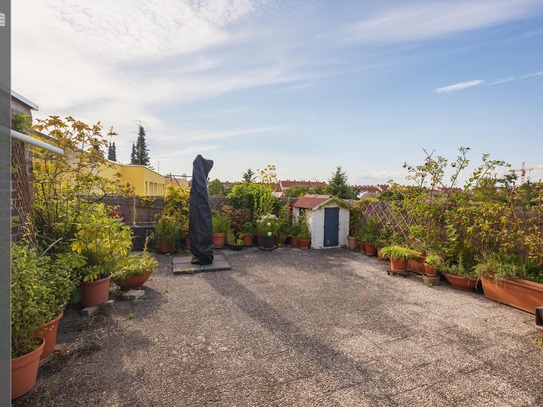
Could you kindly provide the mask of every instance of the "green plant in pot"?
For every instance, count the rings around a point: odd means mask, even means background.
[[[233,233],[234,232],[230,231],[227,237],[229,245],[232,250],[237,251],[242,250],[244,246],[244,241],[242,235]]]
[[[308,249],[311,244],[311,232],[309,227],[308,216],[308,212],[300,215],[298,225],[299,227],[297,237],[298,235],[298,243],[300,248],[304,249]]]
[[[84,307],[99,305],[108,300],[109,282],[113,273],[123,265],[132,247],[132,233],[129,227],[119,223],[113,218],[109,217],[103,204],[95,204],[84,215],[76,233],[75,238],[71,245],[73,251],[83,256],[85,262],[79,269],[82,282],[82,303]]]
[[[16,398],[27,392],[34,386],[39,360],[47,356],[53,351],[56,340],[56,330],[63,308],[76,284],[71,271],[80,260],[77,256],[69,254],[51,257],[44,254],[40,255],[27,239],[11,244],[11,344],[12,366],[12,397]],[[26,366],[31,369],[30,376],[25,375]],[[27,366],[29,358],[34,360]]]
[[[417,251],[401,246],[388,246],[381,248],[379,254],[381,257],[390,259],[390,271],[392,272],[407,273],[407,268],[408,260],[418,259],[420,255]]]
[[[474,261],[470,258],[459,254],[457,257],[445,262],[440,266],[439,271],[444,274],[447,280],[451,285],[454,288],[465,291],[470,291],[475,288],[479,280],[477,272],[475,270]]]
[[[378,219],[369,209],[366,213],[363,224],[359,228],[357,235],[357,237],[360,242],[364,242],[365,250],[366,254],[371,255],[377,255],[377,250],[376,246],[380,240],[381,236],[380,229],[380,224]]]
[[[154,225],[154,231],[157,241],[159,253],[173,253],[175,250],[176,242],[181,236],[183,225],[176,217],[169,215],[162,215]]]
[[[245,247],[246,246],[252,246],[253,244],[253,240],[255,232],[255,226],[253,222],[249,221],[246,221],[240,228],[240,233],[243,239]]]
[[[277,216],[273,214],[269,213],[260,217],[257,222],[257,228],[258,232],[262,237],[262,246],[265,248],[273,248],[275,243],[275,238],[277,235],[279,228],[279,220]]]
[[[225,246],[227,234],[230,232],[230,220],[228,214],[224,212],[220,211],[214,211],[212,214],[212,223],[213,243],[215,248],[221,248]]]
[[[424,265],[426,274],[432,276],[436,276],[437,274],[441,269],[444,263],[443,259],[440,255],[436,254],[430,254],[426,256]]]
[[[148,253],[147,247],[149,242],[152,238],[152,236],[147,236],[145,243],[143,252],[141,255],[133,254],[129,255],[122,266],[113,272],[112,281],[124,291],[140,288],[150,277],[157,269],[158,265],[158,260]]]

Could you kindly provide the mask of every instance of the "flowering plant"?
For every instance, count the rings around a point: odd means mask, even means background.
[[[266,214],[261,217],[257,222],[257,226],[258,232],[263,236],[274,236],[277,234],[279,226],[279,221],[276,215],[270,214]]]

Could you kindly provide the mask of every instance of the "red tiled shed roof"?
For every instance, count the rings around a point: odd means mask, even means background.
[[[312,209],[316,207],[329,200],[334,196],[330,195],[324,195],[308,194],[298,199],[298,200],[293,203],[292,207]]]

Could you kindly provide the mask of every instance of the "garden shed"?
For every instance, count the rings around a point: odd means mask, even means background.
[[[347,243],[347,236],[349,232],[349,216],[351,207],[348,203],[341,199],[331,195],[320,195],[308,194],[296,200],[292,205],[293,211],[293,216],[296,221],[301,216],[306,215],[309,228],[311,235],[311,248],[319,249],[324,248],[341,246]]]

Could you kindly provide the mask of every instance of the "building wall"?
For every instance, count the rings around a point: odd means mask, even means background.
[[[126,182],[127,182],[134,186],[136,194],[142,196],[163,196],[165,192],[165,180],[164,176],[144,166],[134,165],[121,165],[121,173]]]

